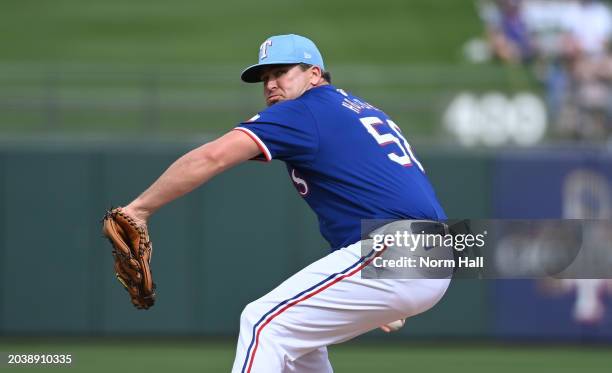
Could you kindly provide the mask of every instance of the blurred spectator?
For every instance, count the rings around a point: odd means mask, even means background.
[[[569,127],[569,133],[579,138],[596,139],[609,137],[612,132],[612,55],[609,48],[612,35],[612,15],[609,8],[599,1],[591,0],[582,0],[580,10],[574,14],[571,21],[573,42],[575,46],[573,72],[573,96],[577,112],[577,117],[573,127]]]
[[[539,80],[543,82],[546,92],[546,98],[550,119],[560,133],[567,133],[569,128],[573,127],[577,120],[577,113],[573,104],[572,85],[572,79],[571,72],[577,49],[575,39],[572,35],[572,31],[576,23],[575,15],[580,12],[580,4],[578,0],[524,0],[524,17],[530,33],[536,51],[538,63],[535,67],[534,71]]]
[[[479,4],[480,14],[485,24],[488,42],[493,53],[501,62],[529,64],[536,77],[545,85],[549,117],[561,135],[584,139],[597,139],[610,134],[612,125],[612,54],[608,48],[612,35],[612,14],[608,6],[597,0],[481,0]]]
[[[575,44],[576,50],[573,52],[580,56],[591,57],[599,57],[606,53],[609,40],[612,33],[612,17],[610,13],[609,8],[600,1],[594,0],[581,0],[580,5],[575,12],[571,13],[568,20],[571,36]]]
[[[572,18],[579,8],[579,4],[577,0],[523,0],[522,15],[538,57],[542,59],[555,59],[567,55],[568,51],[568,37],[572,27]]]
[[[510,63],[525,63],[531,60],[533,56],[533,50],[526,25],[523,21],[521,9],[522,0],[497,0],[494,2],[485,2],[481,3],[481,16],[486,24],[487,39],[494,56],[502,61]]]
[[[574,69],[574,82],[575,88],[573,93],[576,106],[577,114],[575,126],[567,128],[570,134],[577,138],[588,139],[608,138],[612,132],[612,55],[607,51],[604,55],[579,58]]]

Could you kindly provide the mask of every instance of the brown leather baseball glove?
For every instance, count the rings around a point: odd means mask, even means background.
[[[152,245],[150,241],[146,225],[142,226],[137,225],[134,219],[123,212],[121,206],[106,212],[103,221],[103,233],[109,240],[113,247],[114,267],[117,278],[128,292],[135,307],[139,309],[147,309],[155,303],[155,286],[150,268],[150,263],[152,252]]]

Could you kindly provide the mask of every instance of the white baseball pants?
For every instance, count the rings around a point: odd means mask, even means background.
[[[242,313],[240,323],[240,332],[232,373],[318,372],[324,373],[333,371],[328,358],[326,346],[345,341],[390,322],[419,314],[431,308],[442,298],[450,283],[450,279],[361,279],[360,270],[369,263],[377,253],[373,252],[362,258],[360,241],[345,248],[333,252],[303,269],[285,281],[266,295],[246,306]]]

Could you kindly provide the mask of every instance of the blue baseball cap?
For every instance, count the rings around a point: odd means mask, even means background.
[[[324,70],[324,65],[322,57],[316,46],[312,41],[305,37],[293,34],[285,35],[272,36],[262,43],[259,49],[259,63],[246,68],[241,74],[241,78],[244,82],[251,83],[261,82],[261,74],[263,69],[267,66],[271,65],[304,63],[317,66]]]

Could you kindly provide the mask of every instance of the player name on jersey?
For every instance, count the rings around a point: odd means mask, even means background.
[[[361,114],[363,110],[380,110],[375,107],[366,102],[365,102],[353,97],[354,98],[345,98],[342,102],[342,106],[351,110],[358,114]],[[342,94],[346,95],[345,91],[337,90]]]

